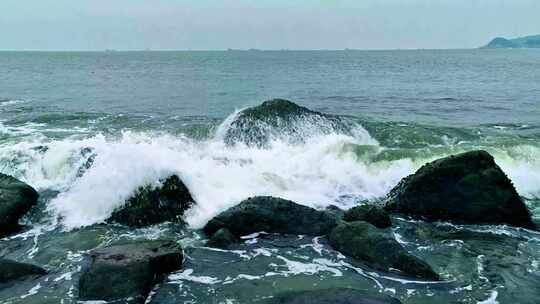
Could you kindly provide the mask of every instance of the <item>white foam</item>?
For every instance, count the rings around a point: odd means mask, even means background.
[[[24,100],[14,99],[12,100],[5,100],[1,102],[0,103],[0,107],[5,107],[20,104],[27,102]]]
[[[33,156],[27,165],[26,179],[39,185],[62,184],[66,190],[49,204],[49,210],[63,218],[63,224],[68,228],[74,228],[103,221],[131,195],[139,186],[153,182],[172,173],[178,173],[189,188],[198,204],[187,215],[187,222],[198,229],[212,217],[248,197],[256,195],[271,195],[283,197],[312,207],[324,207],[339,200],[344,207],[355,204],[355,198],[374,198],[382,195],[402,177],[412,170],[412,162],[405,160],[390,163],[382,162],[375,164],[364,163],[352,152],[348,152],[344,147],[349,144],[361,144],[355,138],[341,135],[328,135],[310,139],[305,145],[291,145],[275,141],[271,149],[252,148],[243,146],[228,147],[220,139],[197,142],[181,137],[141,133],[123,132],[120,138],[108,139],[101,135],[82,140],[67,140],[49,145],[55,156]],[[93,165],[81,178],[73,179],[78,163],[62,167],[72,155],[83,147],[92,147],[97,155]],[[349,201],[340,200],[343,195],[350,197]]]
[[[496,300],[498,296],[498,292],[495,290],[492,290],[488,299],[482,301],[478,301],[477,304],[498,304],[500,303]]]
[[[336,267],[331,266],[338,266],[336,264],[324,259],[314,259],[312,263],[305,263],[297,261],[290,260],[282,256],[277,256],[277,258],[285,262],[285,265],[277,265],[273,264],[273,266],[278,267],[286,267],[287,270],[279,272],[286,276],[290,275],[307,274],[311,275],[316,274],[322,272],[327,272],[332,273],[333,276],[338,277],[343,276],[343,273]]]
[[[187,269],[183,271],[182,272],[169,275],[170,284],[171,283],[175,283],[177,284],[182,282],[183,281],[189,281],[198,283],[202,284],[211,285],[216,284],[221,282],[222,281],[218,279],[213,277],[205,276],[197,276],[193,275],[193,269]]]
[[[292,144],[282,141],[275,141],[267,148],[248,147],[243,145],[227,146],[222,139],[227,126],[234,117],[234,113],[219,127],[215,138],[199,141],[163,133],[138,133],[126,131],[115,137],[99,135],[83,138],[72,137],[56,141],[37,136],[31,140],[0,145],[0,171],[21,179],[39,189],[56,189],[62,193],[50,202],[48,208],[52,215],[60,217],[67,230],[104,221],[117,208],[121,207],[139,186],[154,183],[161,178],[174,173],[179,174],[197,202],[196,206],[186,213],[186,220],[194,228],[200,228],[215,215],[249,197],[257,195],[271,195],[290,199],[304,205],[320,208],[333,204],[345,208],[353,206],[361,199],[371,199],[383,196],[405,176],[411,173],[427,161],[436,158],[410,160],[406,159],[373,161],[359,156],[358,149],[366,149],[366,153],[382,150],[363,128],[359,127],[359,135],[351,136],[332,134],[309,137],[304,144]],[[519,194],[530,197],[540,197],[540,156],[540,150],[537,146],[516,146],[508,151],[492,151],[498,163],[514,182]],[[86,160],[79,152],[89,146],[97,155],[91,168],[81,177],[77,177],[78,171]],[[45,152],[40,152],[33,148],[44,143],[49,149]]]
[[[39,283],[33,287],[25,294],[19,297],[22,299],[26,298],[33,295],[37,294],[38,292],[41,288],[42,287],[40,283]]]
[[[529,145],[520,145],[509,148],[507,151],[493,151],[494,156],[497,163],[513,182],[519,194],[528,198],[535,199],[540,199],[540,147]]]

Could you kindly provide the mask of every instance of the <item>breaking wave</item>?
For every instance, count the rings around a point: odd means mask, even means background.
[[[17,143],[0,144],[0,171],[22,179],[40,190],[54,189],[60,193],[48,202],[46,209],[55,218],[59,218],[66,230],[102,222],[140,186],[174,173],[181,177],[198,203],[186,216],[186,220],[192,227],[199,228],[215,215],[248,197],[256,195],[271,195],[293,200],[305,205],[320,208],[330,205],[348,208],[363,200],[377,199],[383,196],[404,177],[428,161],[466,148],[451,146],[420,157],[383,157],[394,148],[383,146],[359,124],[352,121],[333,118],[330,123],[323,114],[304,113],[290,121],[282,120],[277,127],[264,121],[265,126],[256,130],[258,136],[244,136],[232,145],[231,140],[240,133],[237,122],[243,112],[239,111],[230,115],[216,130],[214,135],[203,140],[165,133],[123,131],[115,136],[101,134],[72,137],[52,141],[38,134],[32,139],[27,138]],[[532,145],[518,145],[506,149],[495,147],[488,149],[513,181],[521,195],[533,199],[540,199],[540,148]],[[264,135],[264,144],[253,144],[248,139],[259,139]],[[242,132],[250,132],[254,130],[241,127]],[[260,133],[264,129],[271,133]]]

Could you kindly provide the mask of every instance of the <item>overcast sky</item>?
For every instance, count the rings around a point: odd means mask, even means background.
[[[0,49],[17,50],[23,49],[32,50],[173,49],[205,50],[235,48],[284,49],[340,49],[347,48],[370,49],[426,48],[472,48],[486,43],[495,36],[512,37],[540,33],[540,0],[310,0],[193,0],[0,0]]]

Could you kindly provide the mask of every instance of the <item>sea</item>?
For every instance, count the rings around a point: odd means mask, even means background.
[[[455,225],[445,222],[427,223],[394,215],[394,237],[410,252],[428,262],[443,279],[440,283],[411,280],[371,270],[331,249],[324,237],[284,236],[260,233],[244,237],[241,245],[232,251],[205,247],[205,237],[199,230],[209,219],[246,198],[257,195],[272,195],[321,209],[334,205],[344,209],[380,200],[403,178],[433,159],[480,148],[491,153],[529,207],[535,221],[540,224],[540,49],[472,49],[468,50],[310,51],[214,51],[0,52],[0,172],[14,176],[36,188],[40,194],[38,205],[22,220],[27,227],[21,233],[0,239],[0,256],[45,267],[48,275],[0,290],[0,303],[78,303],[78,279],[89,251],[121,241],[149,239],[175,240],[185,248],[184,269],[171,274],[153,290],[147,303],[258,303],[286,291],[346,287],[390,295],[407,304],[426,303],[531,304],[540,302],[540,233],[524,229],[489,225]],[[224,141],[225,135],[240,111],[274,98],[283,98],[315,111],[346,117],[357,131],[347,134],[330,130],[310,121],[296,121],[293,128],[302,140],[289,140],[291,127],[276,131],[268,145],[256,146]],[[185,214],[186,226],[168,223],[135,229],[103,222],[141,186],[171,175],[178,173],[198,203]]]

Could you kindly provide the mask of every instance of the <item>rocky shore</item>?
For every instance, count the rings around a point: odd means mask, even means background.
[[[465,225],[481,224],[508,225],[533,230],[537,229],[529,211],[511,182],[489,153],[482,151],[471,151],[436,160],[423,166],[415,173],[403,179],[385,198],[374,204],[362,204],[348,210],[333,209],[319,210],[277,197],[259,196],[248,198],[231,208],[222,212],[209,221],[199,233],[207,239],[206,246],[224,249],[236,247],[245,235],[262,232],[279,235],[303,235],[324,238],[334,250],[357,261],[363,268],[388,275],[426,281],[445,280],[437,271],[444,265],[433,265],[410,253],[398,242],[392,227],[394,215],[428,222],[441,221]],[[86,263],[78,282],[78,299],[83,300],[102,300],[114,303],[145,303],[152,290],[157,287],[167,274],[182,269],[184,251],[176,240],[164,241],[140,240],[128,243],[117,243],[89,251],[85,257]],[[142,185],[123,207],[115,211],[104,225],[118,224],[130,227],[144,227],[168,221],[182,226],[184,213],[196,203],[187,187],[178,175],[172,175],[155,182],[159,185]],[[7,237],[23,229],[19,222],[37,203],[39,193],[30,186],[10,176],[0,174],[0,237]],[[277,295],[268,303],[359,303],[400,303],[397,299],[354,289],[326,289],[313,291],[298,291]],[[0,288],[6,288],[22,280],[35,278],[55,270],[2,258],[0,262]],[[281,100],[264,103],[261,110],[268,111],[271,106],[294,108],[303,115],[323,115]],[[256,145],[264,145],[270,135],[261,131],[260,138],[242,138],[246,141],[255,140]],[[257,111],[244,114],[257,118]],[[238,122],[237,128],[250,127]],[[337,127],[341,126],[338,120],[331,120]],[[232,130],[228,136],[236,136]]]

